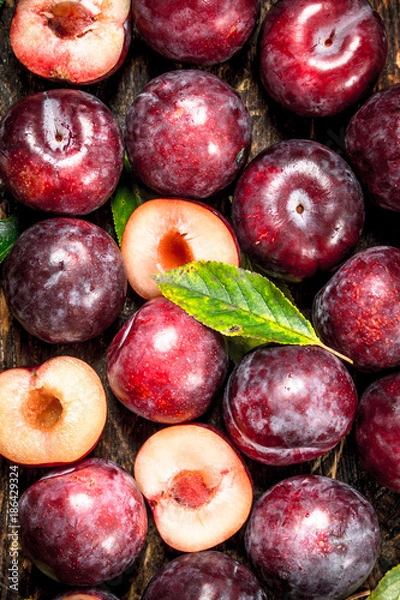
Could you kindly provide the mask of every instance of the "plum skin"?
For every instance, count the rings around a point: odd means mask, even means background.
[[[316,332],[325,344],[353,360],[355,369],[372,372],[395,367],[400,365],[400,249],[390,246],[372,246],[356,253],[347,260],[315,295],[312,306],[312,319]]]
[[[372,201],[385,210],[400,211],[400,144],[399,139],[400,117],[400,84],[395,84],[373,94],[351,118],[346,129],[345,142],[347,157],[358,177],[365,187]]]
[[[29,333],[48,343],[68,343],[86,341],[104,332],[117,319],[125,301],[127,290],[126,272],[120,251],[115,241],[105,230],[90,222],[71,217],[55,217],[37,222],[24,231],[14,244],[4,263],[3,274],[3,289],[10,312]]]
[[[351,429],[356,413],[358,397],[354,381],[341,361],[327,350],[314,346],[294,346],[261,346],[246,354],[236,366],[225,389],[223,404],[223,417],[228,434],[241,451],[252,459],[261,463],[279,466],[299,463],[313,459],[332,449]]]
[[[162,55],[172,60],[200,65],[211,65],[227,61],[237,52],[241,49],[252,33],[259,13],[259,0],[238,0],[234,3],[230,0],[214,0],[206,3],[190,0],[183,3],[179,1],[169,2],[150,0],[136,0],[131,7],[135,23],[142,36],[151,47]],[[224,19],[219,18],[223,13]]]
[[[381,17],[366,0],[338,0],[321,3],[313,0],[281,0],[273,5],[266,15],[260,34],[259,69],[262,82],[267,92],[288,110],[305,117],[324,117],[336,115],[353,105],[376,83],[386,63],[388,48],[386,31]]]
[[[193,199],[206,199],[226,188],[236,177],[246,162],[250,150],[252,127],[251,117],[240,95],[228,84],[214,74],[195,69],[184,69],[165,73],[151,80],[133,102],[126,115],[125,146],[132,168],[145,185],[163,196]]]
[[[364,199],[360,184],[349,166],[339,155],[320,143],[309,140],[286,140],[272,145],[261,152],[245,167],[235,186],[232,205],[232,223],[241,248],[252,260],[276,276],[292,280],[301,280],[334,268],[347,256],[357,243],[363,230],[365,214]]]
[[[80,216],[88,214],[99,208],[110,198],[118,183],[123,168],[124,148],[122,133],[116,119],[108,107],[96,97],[82,90],[64,89],[54,89],[30,95],[13,104],[1,121],[0,128],[0,173],[7,187],[19,201],[34,209],[63,215]]]
[[[212,598],[212,600],[267,600],[267,597],[256,577],[250,569],[243,564],[222,552],[214,550],[202,551],[182,554],[162,567],[149,583],[143,595],[142,600],[158,600],[162,598],[166,600],[175,600],[179,598],[189,598],[193,600],[201,600],[205,598]]]
[[[49,577],[71,586],[95,586],[120,575],[136,560],[145,543],[148,524],[144,499],[133,477],[114,461],[100,458],[87,458],[72,467],[52,470],[25,490],[19,499],[20,531],[21,545],[25,555]]]
[[[110,345],[107,356],[107,378],[113,393],[130,410],[147,419],[162,423],[179,423],[194,419],[205,413],[224,381],[227,373],[229,361],[225,341],[219,333],[204,326],[171,301],[163,297],[158,297],[148,301],[132,315],[116,335]]]
[[[398,371],[379,378],[370,384],[364,391],[361,396],[355,423],[355,435],[357,450],[361,463],[368,473],[372,475],[380,484],[396,493],[400,493],[400,373]]]
[[[377,516],[373,507],[365,497],[349,484],[320,475],[298,475],[280,481],[263,493],[254,506],[246,527],[245,536],[246,551],[261,580],[280,597],[295,600],[339,600],[346,598],[360,586],[370,573],[378,557],[380,546],[380,531]]]

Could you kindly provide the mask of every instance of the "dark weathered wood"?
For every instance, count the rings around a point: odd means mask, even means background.
[[[83,344],[51,347],[29,336],[10,316],[0,293],[0,370],[22,365],[38,364],[55,354],[71,354],[87,360],[97,371],[102,378],[108,394],[109,414],[104,434],[92,454],[112,458],[131,472],[137,448],[158,427],[134,416],[117,402],[110,392],[105,377],[105,356],[108,345],[119,327],[138,305],[138,299],[131,292],[119,321],[100,338]],[[257,46],[258,26],[247,46],[228,63],[208,69],[227,81],[240,92],[252,116],[254,127],[251,157],[273,142],[290,137],[315,138],[343,154],[343,133],[349,114],[317,123],[289,115],[275,106],[267,98],[261,87],[257,71]],[[343,444],[319,460],[291,468],[269,468],[247,461],[254,482],[256,498],[273,483],[287,475],[310,471],[336,477],[353,485],[368,497],[376,509],[382,530],[382,550],[375,567],[363,589],[372,588],[387,570],[400,562],[399,526],[400,512],[400,497],[378,485],[361,468],[354,449],[354,440],[351,433]],[[85,89],[100,97],[114,111],[123,129],[126,112],[132,101],[150,79],[161,72],[182,67],[161,58],[147,48],[135,31],[128,57],[120,71],[106,81]],[[63,587],[45,577],[19,554],[19,593],[9,590],[8,570],[10,566],[8,528],[10,463],[0,458],[0,495],[1,557],[0,600],[22,599],[49,600]],[[57,86],[29,74],[15,59],[9,46],[8,31],[14,8],[12,0],[7,0],[0,12],[0,118],[9,106],[23,95]],[[161,542],[150,519],[150,528],[145,549],[133,569],[108,586],[123,600],[139,600],[148,581],[163,563],[176,555]],[[373,0],[373,4],[385,20],[389,36],[390,52],[386,67],[377,88],[400,82],[400,0]],[[368,206],[368,218],[360,246],[382,241],[399,247],[400,215],[387,214]],[[323,281],[319,280],[293,286],[291,291],[299,307],[308,315],[312,297]],[[17,210],[24,224],[28,224],[36,217],[15,203],[0,182],[0,219]],[[243,546],[243,530],[219,548],[247,563]],[[19,467],[19,493],[44,473],[45,469],[28,469]],[[113,228],[109,205],[90,217],[113,235]],[[218,398],[204,419],[214,424],[222,425]],[[371,377],[357,374],[355,379],[361,391]],[[228,193],[215,200],[222,209],[228,206]],[[262,2],[260,21],[273,2],[268,0]]]

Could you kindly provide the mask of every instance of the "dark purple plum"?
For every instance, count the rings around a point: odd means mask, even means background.
[[[90,213],[104,204],[115,190],[123,168],[124,146],[122,133],[115,117],[107,106],[92,94],[75,89],[54,89],[26,96],[18,101],[8,110],[0,125],[0,174],[5,184],[17,199],[32,208],[57,214],[80,216]]]
[[[225,341],[221,334],[204,326],[171,301],[163,297],[157,297],[147,302],[131,316],[114,338],[109,348],[107,356],[107,375],[110,386],[117,398],[128,408],[135,413],[149,420],[164,423],[181,423],[196,418],[205,413],[224,382],[228,369],[229,361]]]
[[[268,93],[287,109],[302,116],[313,117],[333,116],[347,109],[368,93],[380,76],[386,63],[388,48],[386,30],[381,17],[371,6],[367,0],[326,0],[319,2],[312,0],[281,0],[275,2],[265,16],[260,35],[259,68],[262,81]]]
[[[391,86],[372,95],[352,117],[347,127],[345,141],[347,156],[355,172],[366,189],[372,201],[384,209],[400,212],[400,83]]]
[[[98,588],[81,588],[79,589],[73,589],[65,592],[58,595],[54,600],[119,600],[115,595],[108,591]]]
[[[175,0],[167,2],[163,0],[136,0],[132,5],[132,11],[136,26],[146,41],[151,47],[162,55],[172,60],[200,65],[210,65],[223,62],[229,59],[241,49],[252,33],[256,23],[259,12],[259,0],[209,0],[205,2],[197,0]]]
[[[248,567],[223,552],[212,550],[199,552],[186,553],[179,556],[162,567],[151,580],[144,593],[142,600],[174,600],[186,598],[193,600],[250,600],[266,600],[267,597],[259,581]]]
[[[95,337],[107,329],[117,318],[124,304],[127,291],[126,272],[120,251],[115,241],[105,230],[90,222],[70,217],[54,217],[33,224],[20,235],[5,260],[3,272],[3,289],[10,312],[29,333],[48,343],[65,343],[85,341]]]
[[[20,539],[23,552],[38,568],[51,578],[72,586],[95,586],[120,575],[135,562],[145,543],[148,525],[146,508],[143,497],[133,477],[124,469],[113,461],[100,458],[86,458],[73,467],[52,470],[25,490],[19,499]]]
[[[370,502],[354,488],[346,483],[319,475],[298,475],[283,480],[268,489],[258,500],[254,506],[245,530],[245,544],[248,555],[261,580],[280,598],[289,600],[342,600],[358,589],[374,567],[380,548],[380,530],[376,513]]]
[[[208,198],[225,188],[233,181],[245,164],[250,150],[252,125],[249,113],[240,95],[227,83],[214,74],[195,69],[184,69],[165,73],[151,80],[136,98],[129,109],[126,118],[125,142],[128,158],[135,172],[147,186],[163,196],[200,199]]]
[[[225,426],[231,439],[243,453],[258,462],[278,466],[298,463],[316,458],[333,448],[351,430],[357,407],[358,397],[355,385],[348,371],[340,360],[327,350],[314,346],[294,346],[261,346],[246,354],[236,366],[225,389],[223,411]]]
[[[316,331],[324,343],[351,359],[357,369],[364,371],[378,371],[389,368],[400,366],[400,249],[390,246],[373,246],[356,253],[345,262],[319,291],[314,298],[312,309],[312,318]]]
[[[308,140],[288,140],[273,144],[259,154],[246,166],[235,187],[232,206],[232,223],[242,250],[255,262],[274,275],[289,279],[300,280],[310,277],[321,271],[331,270],[347,256],[359,240],[363,227],[365,214],[363,194],[359,183],[349,166],[339,155],[322,144]]]
[[[380,484],[395,492],[400,494],[400,372],[395,372],[379,378],[368,386],[361,396],[355,423],[355,432],[358,454],[364,467]]]

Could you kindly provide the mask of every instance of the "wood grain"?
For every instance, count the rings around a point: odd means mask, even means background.
[[[133,293],[129,293],[125,307],[117,323],[103,335],[90,342],[68,346],[49,346],[30,336],[9,316],[3,297],[0,292],[0,370],[23,365],[38,364],[54,355],[69,354],[83,358],[93,366],[102,378],[108,395],[109,415],[105,431],[93,455],[111,458],[131,472],[137,448],[159,427],[133,415],[118,403],[109,390],[105,376],[105,357],[108,345],[119,327],[141,303]],[[253,137],[251,157],[273,142],[290,137],[317,139],[342,154],[344,130],[350,113],[318,122],[293,116],[275,106],[266,96],[260,84],[257,68],[257,41],[260,23],[273,2],[264,0],[261,7],[260,19],[256,31],[244,49],[228,63],[207,69],[228,81],[241,94],[253,119]],[[360,466],[354,447],[354,440],[351,433],[347,439],[334,450],[316,461],[291,468],[269,468],[246,461],[254,481],[256,497],[278,480],[295,473],[312,472],[338,478],[355,486],[371,501],[377,511],[382,531],[382,544],[380,556],[372,573],[362,589],[373,588],[386,571],[400,562],[400,496],[381,487],[366,474]],[[126,112],[133,100],[149,80],[160,73],[183,66],[163,59],[148,49],[135,30],[130,51],[122,68],[107,81],[86,88],[111,107],[123,130]],[[1,555],[0,600],[27,599],[49,600],[64,588],[39,573],[19,552],[19,593],[10,590],[9,570],[10,565],[8,528],[10,463],[0,457],[0,497]],[[13,57],[8,38],[8,31],[14,8],[13,0],[7,0],[0,10],[0,116],[17,100],[26,94],[58,86],[29,74]],[[135,566],[108,586],[121,600],[139,600],[148,581],[162,564],[176,555],[161,542],[150,519],[150,528],[145,548]],[[400,0],[375,0],[371,2],[386,22],[390,50],[386,67],[376,89],[400,82]],[[367,220],[360,247],[383,242],[399,247],[400,215],[385,214],[369,206]],[[18,206],[0,182],[0,218],[17,211],[24,227],[38,217]],[[298,306],[308,315],[313,296],[322,283],[321,278],[306,284],[292,286],[291,291]],[[248,564],[243,546],[243,530],[218,548]],[[19,494],[44,473],[44,469],[28,469],[19,467]],[[110,207],[107,205],[89,217],[113,235],[113,228]],[[204,420],[222,427],[219,399],[216,400]],[[369,383],[371,376],[355,374],[355,379],[360,391]],[[218,206],[227,211],[229,191],[215,200]]]

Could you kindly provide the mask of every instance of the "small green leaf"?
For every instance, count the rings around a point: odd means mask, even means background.
[[[369,596],[369,600],[400,600],[400,565],[397,565],[385,574],[376,587]]]
[[[290,301],[277,286],[261,274],[223,263],[212,261],[199,261],[190,263],[167,272],[153,276],[163,295],[177,304],[192,316],[207,326],[216,330],[227,336],[237,336],[256,339],[260,343],[274,343],[307,345],[312,344],[325,347],[316,334],[311,324],[304,316]]]
[[[17,218],[14,214],[6,219],[0,220],[0,263],[4,260],[19,235],[19,227]]]
[[[114,227],[119,244],[121,244],[122,234],[129,218],[133,211],[142,203],[142,199],[138,192],[134,189],[129,177],[126,173],[123,173],[120,180],[111,202],[111,207],[114,223]]]

